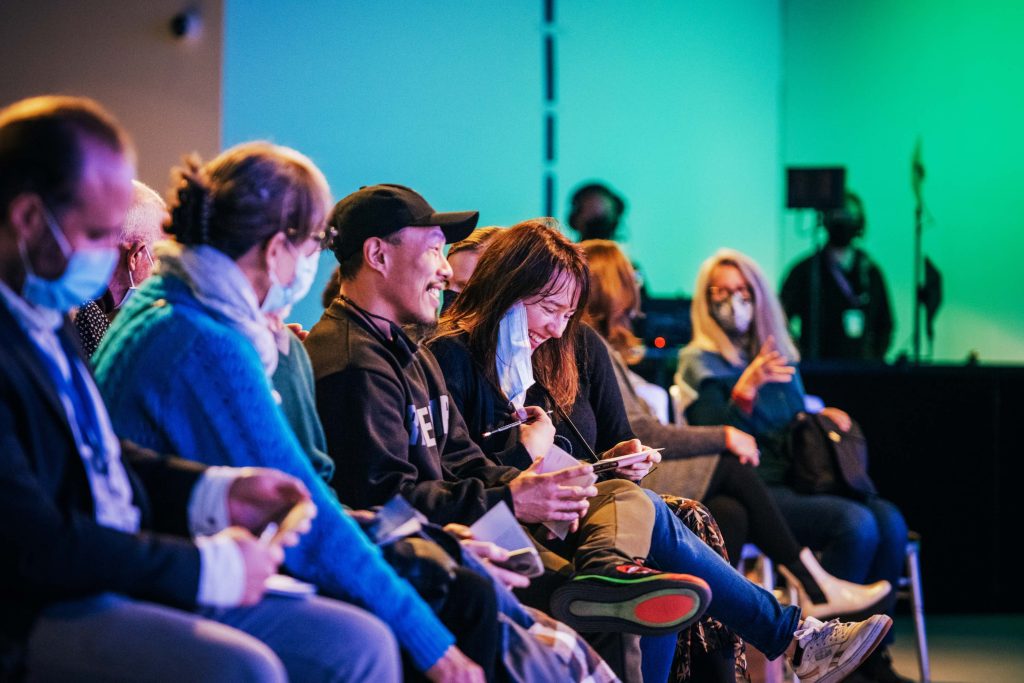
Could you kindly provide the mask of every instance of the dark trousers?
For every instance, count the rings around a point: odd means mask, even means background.
[[[722,532],[730,561],[734,563],[738,562],[742,546],[749,540],[775,562],[788,565],[797,561],[801,548],[775,501],[753,467],[741,464],[737,458],[730,455],[722,455],[712,477],[703,501],[716,519]]]
[[[597,483],[598,495],[589,500],[589,509],[580,521],[579,529],[562,540],[547,540],[543,534],[543,526],[529,528],[545,566],[545,575],[534,580],[528,590],[515,592],[523,603],[550,613],[549,601],[552,592],[575,573],[603,573],[607,568],[649,556],[654,522],[654,508],[646,494],[632,482],[614,479]],[[612,632],[582,634],[585,638],[624,682],[641,681],[639,635]]]
[[[488,682],[500,681],[496,672],[502,669],[499,665],[500,649],[500,626],[495,592],[488,579],[465,567],[456,567],[455,577],[449,587],[448,597],[438,615],[442,622],[456,637],[456,646],[468,657],[481,666]],[[425,677],[414,669],[407,657],[403,657],[405,681],[427,681]]]

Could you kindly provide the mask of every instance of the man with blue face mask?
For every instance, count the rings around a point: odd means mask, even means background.
[[[104,291],[99,297],[83,302],[72,317],[84,350],[90,358],[98,346],[111,322],[121,308],[127,303],[143,281],[149,277],[155,264],[153,257],[153,247],[156,242],[166,238],[162,228],[167,218],[166,205],[158,193],[143,183],[133,179],[133,199],[119,233],[116,265]]]
[[[351,637],[343,628],[345,610],[329,600],[264,599],[266,582],[283,560],[282,545],[295,545],[302,527],[266,543],[254,537],[310,495],[298,480],[270,469],[209,468],[152,453],[118,439],[85,360],[78,349],[66,313],[74,306],[103,292],[117,259],[117,235],[132,199],[133,151],[122,129],[97,103],[79,98],[39,97],[0,110],[0,500],[0,541],[6,553],[0,574],[0,680],[80,680],[85,677],[108,680],[253,680],[324,679],[324,673],[342,671],[348,663],[338,655]],[[397,651],[389,630],[378,624],[370,633],[385,649],[360,655],[361,680],[398,680]],[[281,633],[278,624],[301,620],[305,627],[300,636]]]

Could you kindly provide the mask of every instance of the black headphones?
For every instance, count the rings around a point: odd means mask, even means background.
[[[569,226],[577,229],[575,225],[583,200],[588,196],[595,194],[599,194],[604,196],[612,202],[615,212],[615,221],[618,222],[625,210],[625,203],[623,199],[604,184],[593,182],[581,186],[577,188],[571,197],[570,212],[568,219]]]
[[[854,236],[863,236],[865,230],[866,220],[862,200],[854,192],[845,192],[843,207],[829,210],[824,214],[823,221],[826,229],[830,231],[834,228],[842,227],[849,225],[855,229]],[[854,215],[847,207],[852,203],[857,209]]]

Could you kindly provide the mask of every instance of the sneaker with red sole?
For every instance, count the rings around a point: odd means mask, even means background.
[[[706,610],[711,600],[711,590],[705,581],[692,575],[662,572],[637,564],[614,565],[606,574],[580,574],[554,592],[551,599],[551,606],[554,616],[579,632],[594,632],[615,631],[646,635],[661,635],[677,632],[695,622]]]

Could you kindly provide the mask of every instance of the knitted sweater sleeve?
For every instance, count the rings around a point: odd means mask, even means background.
[[[344,510],[315,471],[274,401],[259,359],[251,346],[206,337],[190,347],[187,362],[176,363],[175,401],[182,423],[205,422],[213,427],[211,437],[203,446],[206,461],[237,466],[261,466],[279,469],[300,478],[310,491],[319,512],[309,533],[303,536],[299,545],[286,551],[286,565],[291,573],[315,584],[326,594],[354,599],[387,623],[420,670],[426,671],[454,642],[454,638],[408,583],[399,577]]]
[[[725,429],[721,426],[697,426],[673,424],[663,424],[648,411],[640,399],[628,391],[629,387],[623,384],[624,378],[617,373],[617,377],[624,401],[629,422],[637,436],[646,446],[666,448],[663,459],[675,459],[688,458],[718,453],[725,450]]]

